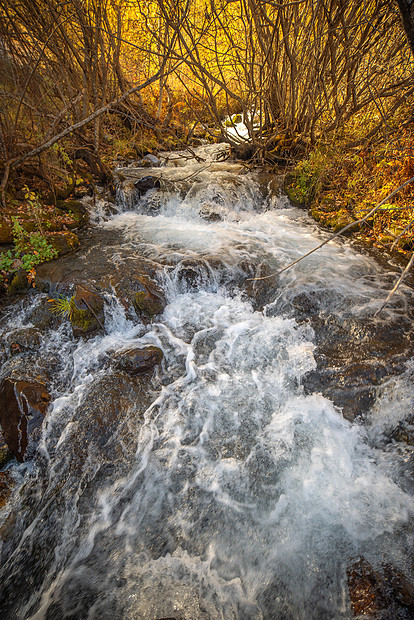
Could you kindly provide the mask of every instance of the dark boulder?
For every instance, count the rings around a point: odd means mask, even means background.
[[[376,570],[362,557],[347,570],[348,587],[353,615],[359,617],[366,616],[372,618],[400,618],[411,617],[414,610],[414,587],[403,574],[389,565],[382,566],[380,570]]]
[[[134,183],[135,188],[141,198],[148,190],[156,188],[160,188],[160,181],[158,178],[147,176],[137,180]]]
[[[40,429],[50,400],[50,396],[45,382],[29,379],[18,379],[11,377],[5,377],[0,384],[0,422],[5,440],[9,449],[18,461],[23,462],[29,445],[33,447],[40,434]]]
[[[142,348],[132,348],[115,353],[112,357],[116,369],[127,373],[132,376],[134,376],[151,371],[156,365],[160,363],[163,357],[163,352],[157,346],[149,346]]]
[[[134,281],[135,287],[135,292],[133,300],[133,304],[136,311],[141,317],[144,322],[152,319],[154,316],[162,313],[166,305],[166,301],[162,292],[152,279],[145,275],[135,277]]]

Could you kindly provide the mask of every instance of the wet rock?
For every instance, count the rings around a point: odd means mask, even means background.
[[[83,285],[77,284],[75,288],[75,293],[73,299],[73,310],[71,316],[71,322],[74,335],[76,337],[94,334],[101,329],[103,329],[104,321],[104,302],[101,296]]]
[[[401,443],[405,443],[411,446],[414,446],[414,415],[411,415],[405,420],[399,423],[395,429],[391,432],[390,439]]]
[[[184,259],[178,264],[175,271],[178,282],[182,285],[184,284],[186,289],[192,291],[204,286],[211,282],[214,278],[213,273],[207,261],[201,259],[197,259]]]
[[[68,295],[76,284],[80,284],[90,288],[93,281],[93,290],[107,290],[111,292],[115,289],[119,297],[127,305],[132,305],[134,295],[142,286],[136,279],[143,275],[153,279],[156,272],[161,266],[153,261],[123,250],[122,245],[124,241],[122,232],[117,230],[101,229],[97,228],[80,233],[81,243],[81,250],[65,256],[57,260],[39,265],[36,271],[36,290],[51,293],[55,291]]]
[[[0,510],[6,504],[10,496],[13,486],[13,479],[8,471],[0,471]]]
[[[22,462],[25,458],[28,447],[33,448],[40,434],[40,429],[50,400],[50,396],[45,383],[29,379],[16,379],[12,377],[5,377],[0,384],[0,422],[4,437],[9,449],[18,461]]]
[[[147,379],[140,377],[133,378],[121,372],[116,372],[97,380],[85,394],[82,402],[75,412],[74,421],[78,423],[75,436],[71,438],[69,448],[75,460],[74,467],[81,469],[86,456],[94,450],[99,458],[109,462],[133,458],[135,454],[138,430],[142,422],[144,413],[152,401],[151,391]]]
[[[146,275],[136,276],[135,285],[139,290],[134,294],[133,303],[136,312],[140,315],[143,320],[151,320],[154,316],[162,313],[166,305],[166,301],[162,292],[156,284]]]
[[[399,318],[396,322],[391,321],[380,323],[373,319],[335,316],[325,312],[323,299],[307,294],[302,298],[295,316],[304,320],[306,316],[306,296],[308,296],[310,312],[308,316],[311,325],[315,331],[316,349],[314,353],[317,364],[317,371],[308,373],[302,381],[306,392],[321,392],[343,410],[343,415],[350,421],[367,414],[376,397],[376,390],[386,379],[402,372],[404,368],[404,361],[412,355],[411,327],[409,318]]]
[[[382,581],[378,573],[373,570],[369,563],[362,559],[347,570],[348,586],[352,611],[354,616],[365,615],[375,615],[387,607],[387,599],[384,592]]]
[[[55,314],[51,310],[51,305],[48,298],[44,297],[40,302],[33,310],[29,312],[28,317],[28,321],[30,321],[38,330],[43,331],[50,327],[51,327],[60,323],[60,318]]]
[[[42,335],[40,330],[34,327],[29,327],[23,328],[14,331],[7,337],[10,353],[14,355],[22,352],[26,350],[34,350],[40,347],[42,340]]]
[[[244,290],[248,297],[252,302],[254,310],[262,311],[265,305],[274,300],[278,282],[278,275],[273,273],[266,263],[262,263],[258,267],[254,269],[254,273],[247,279],[244,286]]]
[[[20,292],[27,289],[28,283],[27,272],[23,269],[19,269],[13,276],[9,285],[7,289],[7,294],[12,295]]]
[[[116,369],[127,373],[132,376],[134,376],[151,371],[156,365],[160,363],[163,357],[163,352],[157,346],[149,346],[142,348],[132,348],[113,354],[112,359]]]
[[[137,180],[134,183],[135,190],[138,192],[139,197],[143,196],[149,189],[160,188],[160,180],[157,178],[151,176],[147,176]]]
[[[222,221],[222,217],[220,213],[214,207],[214,206],[208,204],[204,204],[199,211],[199,216],[208,221]]]
[[[383,566],[381,571],[377,571],[363,558],[347,569],[348,586],[353,616],[367,616],[373,618],[409,618],[414,611],[414,588],[404,575],[389,565]]]
[[[57,252],[58,257],[64,256],[78,249],[80,244],[77,236],[75,233],[67,231],[63,231],[61,232],[51,233],[47,235],[47,240],[55,251]]]
[[[13,457],[2,434],[0,432],[0,467],[4,467]]]
[[[324,395],[335,403],[342,411],[343,416],[351,422],[368,411],[375,401],[376,388],[387,375],[387,370],[385,366],[379,363],[349,363],[348,365],[334,368],[330,367],[323,368],[319,367],[318,371],[312,371],[305,376],[303,382],[306,392],[322,391]]]

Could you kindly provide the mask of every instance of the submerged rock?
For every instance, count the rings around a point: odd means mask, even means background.
[[[129,375],[134,376],[148,372],[153,369],[156,365],[160,363],[163,357],[163,352],[157,346],[148,346],[143,348],[132,348],[114,353],[112,357],[116,369],[128,373]]]
[[[0,384],[0,422],[4,437],[9,449],[19,462],[24,462],[28,447],[33,447],[40,436],[40,429],[50,400],[50,396],[45,383],[30,379],[16,379],[12,377],[5,377]]]
[[[213,281],[214,277],[212,269],[206,260],[195,258],[190,258],[180,261],[176,268],[176,276],[177,280],[181,285],[184,284],[187,290],[192,291],[199,289],[200,287],[204,286]]]
[[[95,453],[96,457],[106,462],[110,462],[132,458],[135,453],[138,436],[138,430],[142,422],[143,415],[152,400],[148,379],[139,377],[132,378],[121,372],[115,372],[94,382],[83,398],[74,415],[76,430],[68,445],[69,453],[74,458],[73,467],[81,469],[88,454]]]
[[[162,292],[152,279],[147,276],[142,275],[135,278],[135,285],[138,290],[134,295],[133,300],[133,305],[136,311],[141,317],[145,321],[151,320],[154,316],[162,313],[166,305],[166,301]]]
[[[42,340],[42,334],[40,330],[34,327],[26,327],[14,331],[7,337],[10,353],[14,355],[26,350],[34,350],[40,347]]]
[[[208,221],[222,221],[223,219],[222,215],[221,215],[216,207],[207,203],[203,205],[199,211],[199,216]]]
[[[13,479],[8,471],[0,471],[0,509],[5,505],[10,496],[12,490],[13,484]]]
[[[348,587],[353,615],[358,617],[365,616],[372,618],[409,618],[414,611],[414,587],[405,576],[394,568],[388,565],[383,566],[381,572],[376,570],[362,557],[361,559],[347,569]]]

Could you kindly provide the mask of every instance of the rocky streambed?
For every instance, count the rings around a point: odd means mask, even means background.
[[[383,313],[376,315],[396,275],[343,242],[333,243],[281,274],[280,270],[320,241],[324,234],[278,191],[274,181],[223,159],[214,147],[203,147],[194,159],[184,153],[166,155],[162,167],[120,169],[117,205],[99,204],[91,212],[93,226],[80,232],[81,250],[39,267],[34,292],[1,308],[0,420],[5,444],[1,451],[1,611],[9,618],[334,618],[368,615],[377,618],[410,618],[413,610],[412,494],[413,490],[412,289],[403,286]]]

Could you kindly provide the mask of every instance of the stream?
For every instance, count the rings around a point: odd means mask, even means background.
[[[353,617],[349,583],[352,567],[363,560],[377,575],[403,575],[404,584],[413,580],[414,490],[412,288],[403,284],[385,309],[375,316],[396,279],[395,271],[356,250],[343,238],[330,243],[283,273],[277,272],[328,237],[304,212],[293,207],[264,174],[226,160],[218,145],[197,148],[197,161],[186,153],[165,155],[161,168],[122,168],[116,205],[101,202],[91,207],[93,226],[85,232],[79,253],[39,267],[38,275],[45,287],[2,309],[0,331],[6,344],[17,330],[39,326],[34,319],[52,293],[70,291],[78,281],[93,288],[104,298],[104,330],[85,338],[75,337],[68,319],[42,327],[41,341],[12,356],[7,344],[0,351],[0,379],[18,372],[47,373],[51,399],[35,451],[24,462],[11,461],[6,468],[14,482],[10,500],[0,512],[0,608],[3,619],[212,619],[343,619]],[[124,301],[140,272],[151,278],[165,298],[164,311],[148,319]],[[111,363],[113,353],[148,346],[161,348],[163,359],[151,372],[134,377]],[[413,607],[391,593],[372,618],[412,618]],[[136,180],[156,175],[160,185],[139,193]]]

